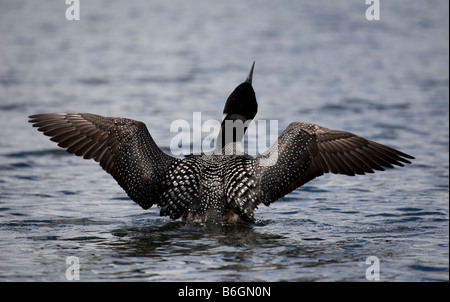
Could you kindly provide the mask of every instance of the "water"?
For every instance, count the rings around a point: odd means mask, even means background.
[[[67,257],[77,256],[80,266],[80,280],[183,281],[366,281],[367,256],[377,256],[380,264],[380,281],[448,281],[449,187],[449,40],[448,1],[381,1],[380,21],[366,21],[364,1],[225,1],[213,3],[209,1],[81,1],[81,21],[66,21],[64,1],[0,1],[0,281],[66,281]],[[322,176],[268,207],[261,206],[256,212],[257,223],[246,226],[218,226],[188,225],[159,216],[157,208],[145,211],[131,201],[111,177],[92,161],[86,161],[66,153],[27,123],[27,115],[44,112],[90,112],[110,116],[121,116],[144,121],[158,144],[167,152],[174,133],[169,132],[170,123],[176,119],[192,120],[192,111],[201,112],[203,120],[220,119],[224,101],[233,88],[244,80],[254,59],[256,63],[253,81],[259,103],[258,119],[278,120],[280,132],[292,121],[314,122],[331,128],[347,130],[399,149],[416,157],[412,165],[364,177]]]

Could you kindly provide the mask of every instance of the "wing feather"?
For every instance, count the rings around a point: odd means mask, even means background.
[[[315,178],[328,172],[353,176],[357,174],[362,175],[368,173],[373,173],[375,169],[382,171],[386,168],[392,168],[396,165],[402,167],[404,163],[409,164],[414,157],[384,145],[368,140],[349,132],[329,129],[315,124],[303,123],[291,123],[274,144],[263,154],[256,158],[256,172],[261,186],[260,200],[268,205],[295,189]],[[275,156],[277,160],[273,160]]]
[[[145,209],[160,202],[161,193],[164,189],[164,176],[168,167],[179,160],[164,153],[156,144],[144,124],[138,121],[122,118],[115,118],[83,113],[72,114],[60,113],[30,115],[29,121],[42,132],[68,152],[87,159],[95,159],[107,173],[111,174],[133,200]]]

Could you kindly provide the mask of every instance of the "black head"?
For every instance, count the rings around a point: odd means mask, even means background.
[[[223,112],[223,120],[241,120],[245,122],[254,118],[257,112],[257,102],[254,90],[252,86],[252,78],[255,62],[254,62],[252,66],[249,74],[247,78],[243,83],[236,87],[234,91],[230,95],[227,100]]]

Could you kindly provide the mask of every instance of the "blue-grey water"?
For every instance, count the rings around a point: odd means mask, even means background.
[[[365,1],[147,1],[80,1],[80,21],[66,21],[66,1],[1,0],[0,5],[0,281],[66,281],[66,270],[74,268],[71,255],[79,260],[80,281],[115,280],[138,281],[366,281],[366,270],[375,272],[376,267],[365,263],[369,256],[378,257],[380,281],[449,281],[449,2],[444,0],[422,1],[380,1],[380,20],[367,21]],[[67,153],[27,123],[27,115],[46,112],[86,112],[131,118],[145,122],[156,142],[167,152],[174,133],[169,132],[171,122],[178,119],[192,121],[193,112],[201,112],[203,121],[221,118],[224,103],[229,93],[245,79],[253,61],[256,61],[253,83],[259,103],[257,119],[278,120],[279,133],[292,121],[313,122],[330,128],[346,130],[401,150],[416,157],[412,165],[366,176],[323,175],[268,207],[262,206],[256,211],[256,224],[243,226],[189,225],[160,216],[157,207],[145,211],[131,201],[113,179],[93,161],[87,161]]]

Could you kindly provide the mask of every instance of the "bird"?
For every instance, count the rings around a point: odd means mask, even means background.
[[[103,169],[113,177],[133,201],[146,210],[156,204],[162,216],[168,216],[174,220],[180,219],[188,223],[252,223],[256,222],[254,213],[260,204],[268,206],[308,182],[326,173],[341,174],[350,176],[367,174],[410,163],[414,157],[395,149],[346,131],[330,129],[313,123],[291,122],[274,143],[263,153],[254,157],[242,152],[239,146],[248,125],[256,116],[258,105],[252,82],[255,63],[254,61],[246,80],[235,88],[226,100],[223,112],[223,117],[214,152],[186,155],[182,158],[167,154],[157,145],[143,122],[127,118],[109,117],[88,113],[48,113],[29,115],[29,123],[71,154],[98,162]],[[244,129],[228,129],[227,124],[239,122]]]

